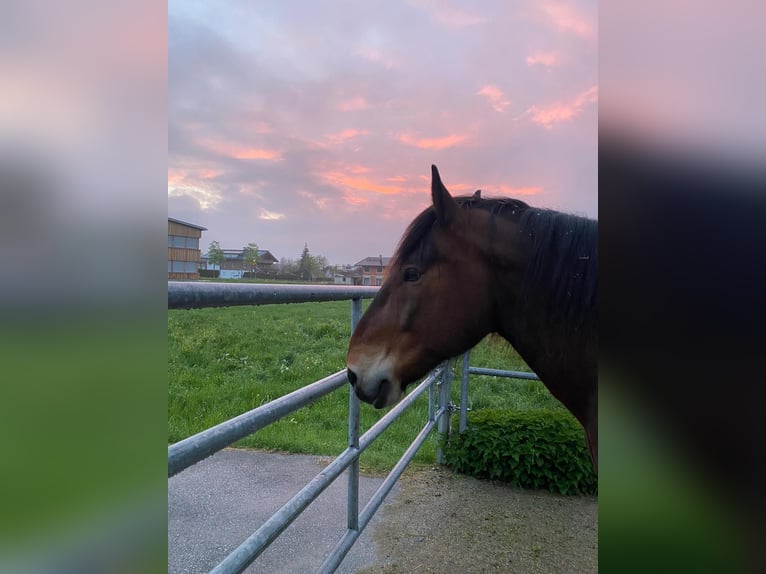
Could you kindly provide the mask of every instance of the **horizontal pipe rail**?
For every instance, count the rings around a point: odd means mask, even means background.
[[[478,367],[472,367],[469,365],[470,359],[470,350],[464,354],[462,359],[461,388],[461,394],[459,410],[459,434],[464,433],[467,429],[468,393],[468,384],[469,374],[482,375],[500,377],[530,380],[540,380],[537,374],[532,372],[502,370]]]
[[[283,284],[229,283],[203,282],[182,282],[168,281],[168,309],[183,309],[234,306],[334,301],[374,297],[380,287],[364,286]]]
[[[468,367],[468,373],[472,374],[521,379],[532,380],[540,380],[537,374],[531,372],[515,371],[511,371],[477,367]]]
[[[311,403],[325,395],[348,383],[347,372],[343,370],[308,385],[263,405],[175,443],[168,448],[168,478],[237,441],[276,421],[282,417]]]
[[[405,410],[438,379],[442,369],[438,369],[432,373],[409,394],[380,419],[365,433],[359,439],[359,448],[347,448],[289,501],[284,505],[257,530],[213,569],[209,574],[231,574],[243,572],[297,517],[311,502],[315,499]]]

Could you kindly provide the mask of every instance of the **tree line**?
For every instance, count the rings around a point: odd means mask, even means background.
[[[332,269],[324,255],[312,255],[306,243],[299,259],[284,257],[280,259],[280,269],[282,274],[293,275],[299,279],[309,281],[317,278],[326,276],[328,271]],[[259,263],[258,244],[250,241],[243,249],[243,263],[251,272],[255,272]],[[218,241],[212,241],[208,248],[208,263],[222,268],[225,261],[225,254]]]
[[[256,270],[259,259],[259,248],[256,243],[250,242],[243,249],[243,258],[244,264],[252,273]],[[218,241],[212,241],[209,246],[208,251],[208,263],[222,267],[225,260],[225,255]]]

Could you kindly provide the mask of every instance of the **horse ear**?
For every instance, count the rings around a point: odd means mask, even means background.
[[[480,200],[481,198],[481,190],[479,189],[477,189],[474,193],[472,197],[472,199],[476,200]]]
[[[454,220],[458,210],[458,206],[442,182],[436,165],[432,165],[432,183],[431,188],[433,205],[437,216],[437,220],[441,223],[450,223]]]

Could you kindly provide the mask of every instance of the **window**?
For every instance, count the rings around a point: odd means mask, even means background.
[[[198,271],[196,263],[192,261],[188,261],[190,262],[185,262],[185,272],[188,273],[195,273]]]
[[[379,266],[377,268],[377,272],[380,273],[384,272],[383,271],[383,267]]]
[[[381,286],[382,277],[376,277],[375,282],[376,286]]]
[[[181,273],[185,272],[184,271],[184,262],[182,261],[172,261],[172,272]]]
[[[168,235],[168,247],[180,248],[193,249],[199,249],[199,238],[193,237],[186,237],[182,236]]]
[[[363,285],[369,286],[370,284],[370,278],[369,276],[365,276],[363,279]]]
[[[369,274],[370,270],[370,267],[368,266],[364,266],[364,272],[368,272]]]
[[[169,274],[172,270],[172,264],[170,260],[168,260],[168,272]]]

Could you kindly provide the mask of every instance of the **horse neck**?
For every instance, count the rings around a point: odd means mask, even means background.
[[[505,252],[495,251],[495,272],[494,307],[497,319],[496,331],[508,340],[532,369],[544,380],[558,379],[562,371],[567,371],[572,354],[586,355],[596,344],[590,316],[583,322],[576,316],[574,321],[563,306],[567,304],[566,298],[557,301],[557,290],[562,289],[558,272],[566,262],[565,258],[582,257],[579,253],[551,248],[545,245],[534,245],[528,233],[521,231],[517,222],[506,222],[497,238],[507,243],[498,245],[498,250],[511,245],[515,246],[512,258]],[[529,266],[537,266],[533,271]]]

